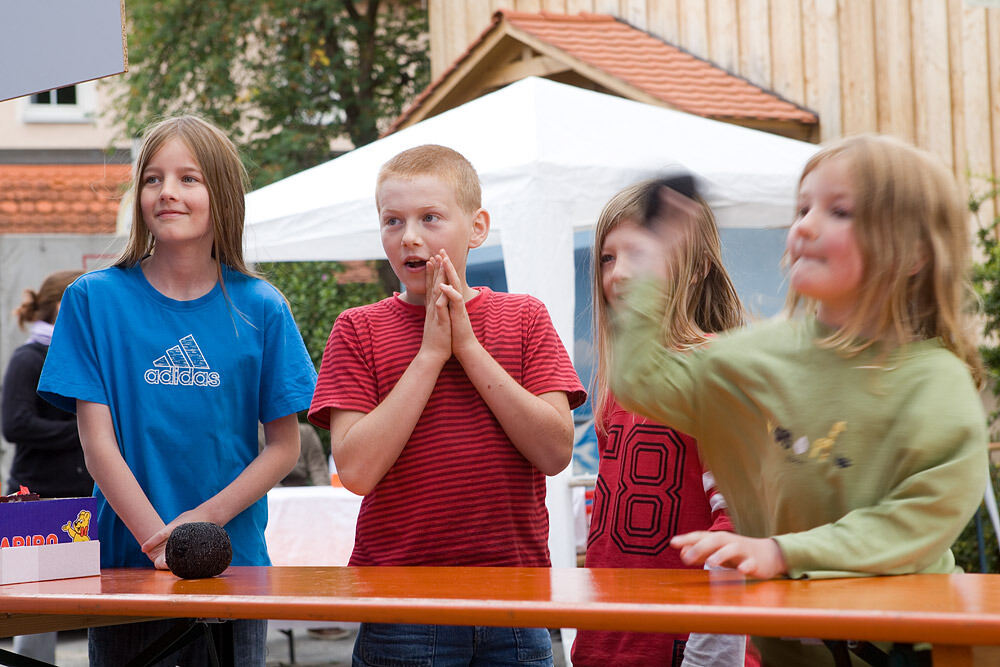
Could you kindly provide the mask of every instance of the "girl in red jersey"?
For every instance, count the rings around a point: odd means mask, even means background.
[[[694,530],[731,530],[723,497],[715,491],[712,475],[701,467],[694,438],[619,407],[608,387],[611,346],[611,314],[624,294],[633,269],[648,242],[638,226],[656,183],[645,182],[626,188],[611,199],[600,214],[595,234],[593,266],[593,300],[595,343],[598,354],[594,411],[600,458],[586,559],[586,567],[686,568],[677,551],[668,547],[671,537]],[[674,247],[673,257],[658,268],[674,287],[662,326],[663,343],[680,351],[704,344],[711,334],[742,325],[745,313],[722,262],[718,232],[710,209],[703,203],[696,236]],[[727,666],[758,665],[755,654],[748,655],[745,636],[579,631],[571,656],[576,667],[607,665]]]

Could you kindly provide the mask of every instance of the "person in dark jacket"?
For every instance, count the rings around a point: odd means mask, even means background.
[[[7,493],[16,492],[22,485],[45,498],[91,496],[94,482],[87,472],[77,430],[75,415],[59,410],[36,394],[38,380],[48,348],[63,292],[82,272],[78,271],[59,271],[47,277],[37,292],[31,289],[25,290],[23,304],[13,312],[21,328],[29,332],[29,340],[14,351],[4,376],[0,419],[4,438],[16,447],[7,485]]]
[[[59,271],[48,276],[37,291],[25,289],[23,304],[13,312],[20,326],[29,332],[29,340],[13,352],[4,376],[0,401],[0,421],[4,438],[16,447],[7,483],[7,493],[17,492],[22,485],[43,498],[91,496],[93,491],[93,481],[87,471],[79,438],[75,415],[58,409],[40,397],[36,390],[64,289],[80,275],[81,271]],[[14,637],[14,652],[50,663],[55,661],[56,632]]]

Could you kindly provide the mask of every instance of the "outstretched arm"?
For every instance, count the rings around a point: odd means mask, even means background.
[[[529,462],[546,475],[555,475],[564,469],[571,461],[573,442],[573,423],[567,395],[561,390],[534,395],[510,376],[477,339],[471,325],[462,292],[462,281],[450,259],[442,253],[442,260],[448,283],[440,287],[448,299],[451,323],[452,350],[467,375],[515,447]]]
[[[702,349],[682,352],[667,348],[663,343],[661,332],[664,313],[665,291],[654,280],[633,284],[623,306],[616,313],[616,326],[613,337],[612,370],[609,376],[610,388],[621,406],[698,438],[701,431],[698,415],[699,400],[706,387],[701,377]]]
[[[762,577],[786,574],[792,578],[900,574],[923,572],[950,573],[955,562],[949,549],[981,501],[987,475],[985,419],[979,406],[979,399],[967,375],[961,385],[948,376],[947,369],[940,369],[926,379],[921,391],[912,386],[907,395],[913,415],[934,414],[934,420],[895,418],[894,429],[870,444],[897,452],[892,468],[881,473],[893,480],[867,504],[860,504],[837,518],[804,530],[771,535],[769,539],[755,539],[723,533],[695,533],[675,537],[671,543],[687,562],[735,566],[748,575]],[[965,368],[952,368],[956,374],[966,374]],[[946,392],[939,391],[938,383],[950,389]]]
[[[986,443],[985,431],[977,424],[965,432],[969,440],[939,462],[910,474],[873,505],[852,510],[837,520],[805,531],[774,536],[786,559],[790,577],[825,577],[844,572],[874,574],[904,574],[920,572],[951,572],[955,566],[950,547],[974,514],[982,499],[987,477]],[[955,446],[955,442],[944,441],[944,446]]]
[[[698,432],[694,401],[702,388],[694,359],[695,355],[668,348],[664,344],[663,330],[669,298],[668,294],[675,281],[691,279],[677,275],[669,267],[682,266],[677,257],[681,248],[690,247],[696,233],[701,205],[668,187],[660,187],[652,194],[660,200],[645,213],[651,215],[635,233],[645,236],[645,240],[634,244],[630,257],[635,274],[623,308],[616,308],[610,381],[610,388],[622,406],[697,437]]]

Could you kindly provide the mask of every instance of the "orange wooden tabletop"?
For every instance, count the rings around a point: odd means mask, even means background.
[[[934,643],[954,645],[1000,645],[1000,575],[923,575],[807,581],[746,581],[739,574],[684,570],[491,568],[232,567],[216,579],[182,580],[165,571],[114,568],[94,577],[0,586],[0,609],[7,614],[160,617],[264,618],[561,627],[642,631],[690,631]]]

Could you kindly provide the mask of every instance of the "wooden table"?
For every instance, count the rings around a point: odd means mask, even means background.
[[[812,581],[746,581],[738,574],[688,570],[491,568],[232,567],[219,577],[202,580],[179,580],[167,571],[108,569],[99,577],[0,586],[0,636],[161,617],[237,618],[363,621],[574,628],[643,631],[690,631],[771,636],[933,643],[935,665],[972,665],[972,645],[1000,645],[1000,575],[921,575]]]

